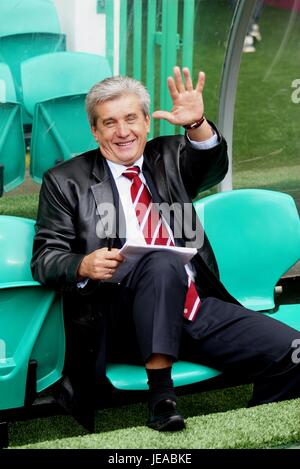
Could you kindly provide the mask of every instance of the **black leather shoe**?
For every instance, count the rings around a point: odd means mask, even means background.
[[[55,393],[55,399],[58,405],[62,407],[68,414],[72,415],[75,420],[89,432],[94,434],[95,428],[94,409],[90,407],[88,399],[83,400],[79,403],[74,397],[74,391],[70,382],[68,378],[64,377]]]
[[[150,410],[150,415],[147,422],[147,426],[153,429],[160,431],[176,431],[181,430],[185,428],[185,423],[183,418],[176,409],[176,402],[171,399],[164,399],[156,404],[152,412]]]

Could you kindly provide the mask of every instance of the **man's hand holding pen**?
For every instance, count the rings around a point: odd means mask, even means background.
[[[110,237],[108,240],[108,247],[102,248],[94,251],[88,255],[84,257],[79,267],[78,272],[78,280],[89,278],[93,280],[110,280],[118,267],[123,260],[123,257],[119,253],[119,249],[112,248],[112,240]]]

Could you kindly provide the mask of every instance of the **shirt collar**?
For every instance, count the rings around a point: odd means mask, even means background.
[[[110,160],[106,160],[109,167],[115,180],[121,176],[124,171],[128,168],[128,166],[122,165],[114,162]],[[136,160],[132,166],[138,166],[142,172],[142,167],[144,159],[144,158],[143,154],[137,161]]]

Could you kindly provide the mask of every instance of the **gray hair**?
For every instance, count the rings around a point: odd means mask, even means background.
[[[91,88],[86,97],[86,110],[91,127],[96,125],[97,116],[95,110],[96,105],[104,102],[118,98],[124,94],[134,94],[139,97],[141,103],[141,107],[144,114],[146,116],[150,114],[150,96],[148,91],[142,83],[130,77],[115,76],[113,77],[107,78],[97,83]]]

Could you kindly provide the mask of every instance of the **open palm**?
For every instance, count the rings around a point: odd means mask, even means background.
[[[180,68],[176,66],[174,69],[174,77],[169,77],[167,82],[171,98],[173,102],[173,106],[171,112],[160,110],[156,111],[152,114],[153,118],[163,119],[174,125],[187,125],[200,120],[204,113],[204,108],[202,92],[204,87],[205,79],[205,75],[203,72],[199,72],[198,81],[196,86],[194,89],[189,69],[184,67],[183,72],[185,83],[182,78]]]

